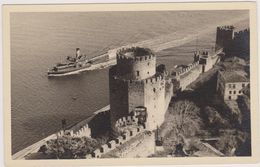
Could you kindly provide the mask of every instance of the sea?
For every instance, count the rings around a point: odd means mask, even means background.
[[[109,93],[108,74],[109,68],[98,70],[84,72],[76,75],[50,78],[47,77],[47,70],[57,63],[63,61],[66,57],[75,55],[75,48],[80,48],[82,53],[91,58],[99,55],[110,49],[113,49],[121,46],[146,40],[151,41],[155,47],[159,38],[161,43],[168,36],[173,43],[166,48],[160,49],[156,48],[157,64],[165,64],[169,72],[176,64],[188,64],[192,62],[194,51],[203,49],[208,50],[213,49],[216,36],[216,26],[233,24],[237,30],[247,28],[249,28],[249,14],[247,10],[241,11],[230,10],[228,11],[206,11],[145,11],[105,12],[58,12],[42,13],[38,12],[30,13],[11,13],[10,20],[11,30],[11,120],[12,154],[61,129],[61,120],[66,119],[68,124],[72,124],[82,120],[88,117],[97,110],[109,104]]]

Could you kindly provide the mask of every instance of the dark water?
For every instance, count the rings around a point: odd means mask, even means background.
[[[63,59],[69,55],[74,55],[74,51],[76,47],[80,47],[82,51],[90,57],[96,56],[104,50],[117,47],[122,45],[152,38],[174,32],[181,35],[197,33],[210,30],[209,32],[199,37],[198,44],[200,48],[205,48],[210,49],[214,43],[215,39],[215,26],[234,22],[234,18],[244,20],[237,23],[238,26],[248,26],[248,20],[241,19],[247,16],[247,11],[197,11],[195,12],[116,12],[48,13],[11,13],[11,96],[12,140],[12,152],[14,153],[60,129],[61,125],[60,120],[65,118],[69,124],[79,121],[87,117],[96,110],[101,108],[109,103],[108,88],[108,69],[86,72],[78,75],[49,79],[46,74],[47,68]],[[168,68],[181,63],[189,63],[192,59],[192,53],[197,46],[194,39],[182,46],[165,50],[158,53],[158,63],[162,63],[166,64]],[[74,96],[77,100],[72,100]]]

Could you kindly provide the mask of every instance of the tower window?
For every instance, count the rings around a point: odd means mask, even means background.
[[[234,91],[234,94],[236,94],[236,91]]]
[[[138,77],[140,72],[138,71],[137,71],[137,75]]]
[[[153,91],[156,92],[156,90],[157,89],[153,88]]]
[[[150,64],[148,61],[147,65],[149,66]]]
[[[237,85],[233,84],[233,88],[236,88],[236,86]]]
[[[149,71],[146,73],[149,74]]]
[[[229,91],[229,94],[232,94],[232,91]]]

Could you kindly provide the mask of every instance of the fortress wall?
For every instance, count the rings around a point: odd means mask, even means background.
[[[87,123],[86,125],[81,127],[81,128],[77,130],[73,130],[69,129],[70,130],[65,130],[65,133],[64,130],[59,131],[57,134],[58,137],[61,137],[67,134],[68,134],[74,137],[91,137],[91,130],[88,125]]]
[[[188,75],[181,77],[180,82],[180,84],[181,90],[185,90],[187,86],[197,79],[201,73],[202,72],[201,68],[202,66],[200,65],[198,66],[197,67],[197,68],[192,69],[188,74]]]
[[[221,49],[219,48],[224,48],[224,52],[225,51],[231,47],[234,34],[233,31],[234,27],[230,26],[224,26],[220,27],[217,27],[216,40],[216,50]]]
[[[220,56],[215,56],[210,58],[212,58],[212,67],[211,68],[215,65],[213,64],[217,64],[220,60]]]
[[[138,119],[137,120],[136,116],[126,116],[128,117],[123,117],[117,120],[115,124],[116,127],[125,126],[129,124],[137,123]]]
[[[182,69],[182,70],[176,73],[176,78],[178,78],[183,75],[189,72],[195,68],[199,65],[199,61],[195,61],[197,62],[194,62],[187,67]]]
[[[115,74],[119,76],[123,76],[127,74],[130,74],[132,71],[132,64],[134,61],[134,60],[130,58],[126,58],[122,57],[122,58],[117,56],[117,63],[115,69],[116,67],[116,71]]]
[[[179,72],[178,71],[177,75],[173,78],[179,81],[180,86],[181,90],[187,89],[186,88],[187,86],[197,79],[202,72],[206,72],[211,69],[212,69],[214,65],[220,61],[220,56],[217,54],[222,52],[222,50],[217,50],[219,51],[215,54],[217,55],[208,55],[208,57],[204,57],[200,58],[203,59],[203,63],[199,64],[199,61],[192,63],[191,65]]]
[[[171,80],[167,81],[166,80],[165,87],[166,87],[165,92],[165,112],[166,112],[168,108],[171,101],[171,99],[173,95],[173,83],[172,85]]]
[[[108,110],[100,112],[99,112],[89,119],[84,120],[69,128],[64,131],[65,130],[62,130],[57,133],[58,137],[62,137],[64,135],[70,135],[74,137],[92,137],[94,138],[107,131],[110,130],[110,111]]]
[[[124,146],[114,150],[113,153],[116,157],[125,158],[145,157],[155,153],[155,138],[154,133],[150,132],[150,134],[146,133],[148,132],[144,132],[135,137],[137,139],[134,139],[124,144],[126,145]]]
[[[91,137],[95,138],[100,136],[104,134],[109,131],[110,131],[110,112],[109,110],[107,111],[98,113],[89,121],[88,125],[91,130]]]
[[[130,79],[135,80],[141,80],[152,76],[155,74],[156,58],[154,55],[150,55],[137,57],[133,58],[133,57],[120,56],[121,55],[117,56],[117,74],[121,76],[124,75],[129,74],[130,76],[131,74]]]
[[[149,130],[153,130],[157,128],[164,120],[165,108],[165,81],[163,77],[161,76],[158,77],[145,80],[144,93],[144,107],[148,108],[147,109],[148,116],[147,119],[147,127]]]
[[[143,132],[144,130],[144,129],[141,125],[140,127],[136,127],[129,130],[126,130],[122,136],[117,137],[117,138],[110,141],[106,144],[103,145],[99,148],[95,150],[90,154],[86,155],[86,158],[97,158],[106,157],[106,154],[111,153],[111,151],[113,155],[115,149],[116,149],[122,145],[138,135],[138,134]],[[126,120],[125,118],[124,120]]]
[[[142,132],[138,133],[133,137],[128,138],[128,140],[127,140],[121,144],[116,146],[115,149],[111,150],[106,153],[101,155],[102,158],[112,158],[116,157],[123,158],[145,157],[150,156],[148,155],[154,154],[155,150],[155,137],[153,132],[147,131],[140,131]]]
[[[73,136],[78,137],[91,137],[91,130],[88,126],[87,124],[86,126],[82,127],[79,131],[75,132]]]
[[[137,107],[140,106],[144,106],[144,83],[139,81],[131,82],[133,81],[129,82],[128,87],[128,112],[130,112],[134,110],[136,106]]]
[[[128,115],[128,107],[129,109],[128,102],[128,82],[126,82],[110,78],[110,87],[109,85],[110,93],[110,119],[112,128],[113,128],[113,124],[120,118],[125,116]]]

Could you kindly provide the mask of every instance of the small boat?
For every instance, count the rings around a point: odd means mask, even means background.
[[[68,62],[62,63],[57,63],[55,66],[48,70],[47,74],[49,75],[47,76],[56,76],[68,74],[75,72],[80,71],[84,69],[88,68],[92,65],[92,61],[88,60],[86,55],[81,55],[80,50],[80,48],[76,48],[76,56],[74,57],[68,56],[66,61]]]

